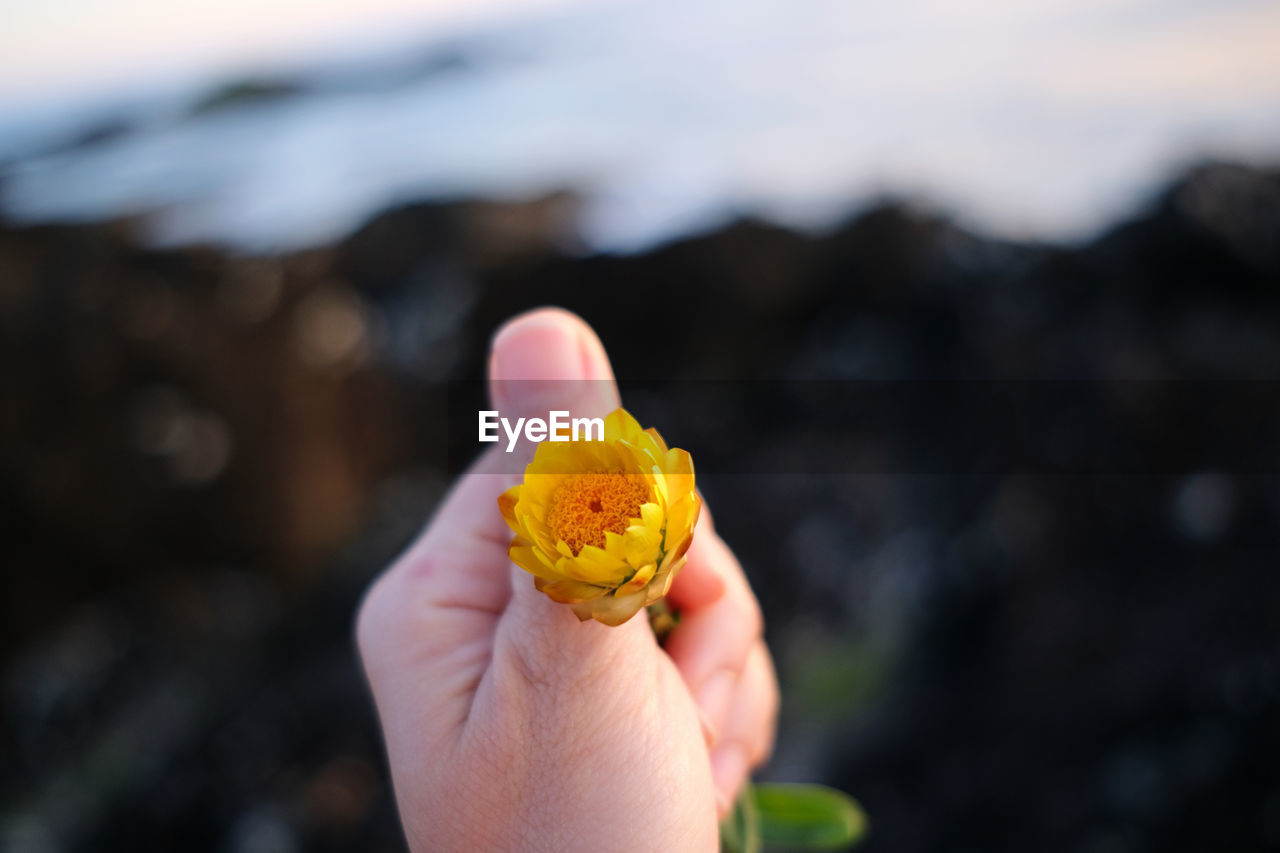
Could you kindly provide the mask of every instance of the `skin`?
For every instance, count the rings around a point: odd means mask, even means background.
[[[667,599],[684,614],[664,649],[657,646],[643,612],[616,629],[578,618],[534,589],[533,578],[507,559],[510,532],[497,512],[496,497],[519,479],[495,446],[460,478],[418,540],[371,585],[356,620],[359,650],[380,718],[401,821],[411,850],[717,851],[719,823],[750,771],[768,757],[774,737],[778,692],[773,665],[762,639],[760,608],[733,553],[716,534],[705,504],[687,560]],[[505,417],[544,416],[552,407],[588,417],[603,416],[620,404],[604,346],[580,317],[558,309],[539,309],[510,320],[494,337],[489,361],[490,399]],[[529,385],[499,380],[599,380]]]

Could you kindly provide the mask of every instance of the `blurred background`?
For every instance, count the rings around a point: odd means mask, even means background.
[[[600,330],[634,411],[700,460],[700,484],[761,597],[785,695],[778,748],[764,778],[832,783],[857,796],[872,818],[865,851],[1071,851],[1280,850],[1280,404],[1280,6],[1269,0],[780,2],[368,2],[0,0],[0,783],[0,849],[7,851],[371,851],[403,849],[374,720],[353,650],[351,623],[363,588],[427,518],[468,448],[488,336],[505,317],[534,304],[565,304]],[[955,453],[932,458],[913,417],[851,419],[840,457],[814,389],[856,402],[869,381],[1014,381],[1040,389],[1066,379],[1094,389],[1033,462],[962,465]],[[1078,423],[1103,424],[1143,412],[1137,444],[1107,448],[1104,465],[1046,463]],[[982,422],[989,450],[1027,441],[1021,420]],[[712,387],[765,388],[792,401],[786,415],[751,392],[689,399]],[[1167,389],[1229,381],[1213,405],[1192,405]],[[1204,450],[1243,423],[1251,444],[1233,456]]]

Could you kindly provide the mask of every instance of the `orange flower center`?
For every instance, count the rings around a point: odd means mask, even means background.
[[[606,545],[606,531],[622,534],[632,519],[640,517],[640,507],[649,500],[649,491],[643,475],[623,474],[617,471],[600,471],[567,476],[551,495],[547,521],[558,539],[564,541],[576,557],[587,544],[602,548]]]

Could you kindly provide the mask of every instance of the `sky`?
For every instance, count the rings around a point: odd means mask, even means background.
[[[0,0],[0,104],[95,89],[108,90],[131,82],[168,73],[205,74],[239,67],[266,68],[303,59],[321,49],[341,52],[346,46],[356,51],[402,30],[420,34],[425,30],[470,26],[497,18],[583,2],[573,0],[205,0]]]
[[[0,164],[11,161],[0,190],[4,212],[29,222],[146,215],[161,242],[214,240],[263,250],[330,241],[392,202],[442,196],[525,197],[569,188],[586,198],[583,237],[594,248],[630,250],[704,228],[745,211],[802,226],[824,227],[859,204],[888,195],[913,198],[991,233],[1020,238],[1079,240],[1124,216],[1190,164],[1208,159],[1274,163],[1280,155],[1280,0],[539,0],[252,0],[188,0],[179,7],[154,0],[0,0]],[[441,43],[470,50],[466,73],[427,75],[384,90],[314,90],[293,99],[195,117],[188,108],[214,84],[279,67],[312,72],[421,58],[423,50]],[[57,143],[122,117],[128,132],[95,146],[62,150]],[[88,88],[123,99],[60,98],[48,93]]]

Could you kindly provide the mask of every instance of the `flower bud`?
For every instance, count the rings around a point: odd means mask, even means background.
[[[509,550],[511,560],[534,576],[535,587],[556,601],[569,604],[582,621],[591,618],[608,625],[618,625],[666,595],[677,572],[683,566],[701,508],[690,453],[667,445],[655,429],[644,430],[625,409],[617,409],[605,419],[602,441],[545,442],[539,445],[521,483],[499,496],[499,508],[514,534]]]

